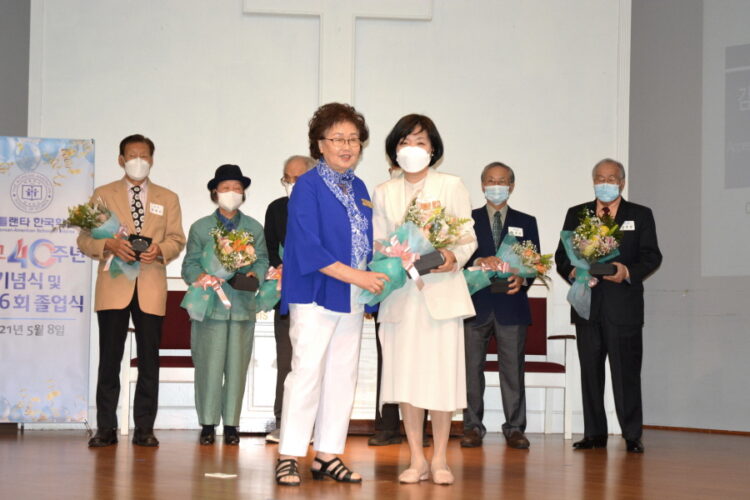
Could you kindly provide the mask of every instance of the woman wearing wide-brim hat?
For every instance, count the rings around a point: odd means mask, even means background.
[[[240,285],[237,280],[227,279],[221,282],[221,289],[232,306],[226,307],[217,294],[211,291],[209,303],[200,320],[191,315],[191,349],[195,372],[195,399],[197,412],[202,429],[199,440],[202,445],[212,445],[215,440],[215,426],[223,420],[225,444],[235,445],[239,443],[238,427],[248,368],[252,351],[256,312],[254,291],[250,291],[246,283]],[[251,182],[237,165],[223,165],[217,168],[214,178],[207,184],[211,200],[219,206],[213,213],[196,221],[190,228],[186,253],[182,267],[182,277],[188,285],[204,282],[211,277],[202,263],[204,252],[214,241],[211,231],[217,227],[248,232],[253,236],[256,259],[252,264],[237,269],[235,277],[256,277],[261,283],[268,268],[268,258],[262,224],[240,211],[239,207],[246,199],[245,193]]]

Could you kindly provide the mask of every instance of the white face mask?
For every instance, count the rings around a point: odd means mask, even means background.
[[[243,202],[243,194],[232,191],[223,192],[217,193],[217,202],[220,208],[228,212],[232,212],[236,210]]]
[[[125,162],[124,166],[126,174],[129,178],[135,181],[140,181],[148,177],[151,166],[145,158],[134,158]]]
[[[425,169],[430,164],[430,153],[418,146],[407,146],[400,149],[397,154],[397,163],[406,173],[416,173]]]
[[[288,183],[284,183],[284,187],[286,192],[287,197],[290,197],[292,193],[294,186],[294,184]]]

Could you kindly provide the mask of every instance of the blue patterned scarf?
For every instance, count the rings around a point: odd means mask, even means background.
[[[352,248],[350,265],[356,268],[362,260],[369,256],[371,249],[367,234],[369,223],[357,206],[354,195],[353,183],[355,176],[351,168],[342,174],[331,169],[321,158],[316,166],[316,170],[337,200],[345,207],[349,219],[351,231],[351,244]]]
[[[219,209],[215,210],[215,215],[219,222],[229,231],[236,229],[236,223],[231,219],[227,218],[220,213]],[[238,211],[235,217],[236,219],[240,212]]]

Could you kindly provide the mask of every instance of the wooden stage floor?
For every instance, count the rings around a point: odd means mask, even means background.
[[[419,485],[398,485],[395,480],[408,461],[407,444],[375,448],[367,446],[366,437],[354,436],[349,439],[345,461],[365,477],[359,486],[312,480],[308,470],[310,458],[303,461],[303,485],[298,488],[278,488],[272,478],[277,446],[265,444],[261,436],[243,436],[240,447],[204,447],[197,444],[198,431],[158,431],[161,446],[157,449],[134,447],[128,440],[104,449],[87,449],[84,431],[34,431],[0,434],[0,499],[162,499],[166,500],[201,499],[409,499],[591,499],[750,499],[750,437],[655,430],[647,430],[644,435],[645,455],[626,454],[623,439],[611,438],[607,450],[574,451],[559,435],[530,435],[530,451],[510,450],[498,434],[488,434],[483,448],[461,449],[457,439],[450,440],[449,457],[457,482],[449,487],[423,483]],[[237,474],[237,478],[221,479],[205,477],[205,473]]]

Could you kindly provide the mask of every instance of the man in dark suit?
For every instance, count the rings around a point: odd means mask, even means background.
[[[477,315],[465,321],[465,343],[467,398],[467,407],[464,411],[464,435],[461,442],[462,447],[479,447],[486,431],[483,421],[485,379],[484,370],[488,342],[491,336],[495,335],[498,351],[500,385],[505,421],[502,427],[508,446],[518,449],[527,449],[530,443],[524,434],[526,423],[526,413],[524,371],[526,332],[531,320],[527,291],[531,283],[518,276],[508,278],[508,290],[504,293],[493,293],[489,287],[475,293],[472,298]],[[510,208],[506,203],[515,186],[515,175],[511,168],[501,162],[493,162],[483,169],[481,180],[487,204],[473,211],[474,227],[478,242],[478,248],[467,264],[495,269],[501,262],[495,255],[503,239],[509,234],[516,236],[519,241],[530,240],[539,248],[538,228],[534,217]]]
[[[625,185],[625,171],[622,164],[612,159],[604,159],[596,164],[592,171],[596,200],[569,208],[562,230],[574,230],[579,223],[579,214],[585,207],[600,216],[609,215],[618,223],[623,233],[619,248],[620,255],[613,260],[617,272],[600,280],[591,289],[590,318],[584,319],[571,309],[571,320],[576,325],[577,342],[581,371],[584,424],[584,438],[573,445],[575,449],[606,448],[608,433],[603,398],[605,378],[605,358],[609,356],[616,411],[628,452],[641,453],[645,450],[641,440],[642,429],[641,372],[642,352],[642,330],[644,318],[643,281],[661,265],[662,257],[658,245],[653,214],[649,208],[622,199],[621,193]],[[575,271],[560,241],[555,257],[558,272],[565,280],[574,280]]]
[[[287,214],[288,201],[297,178],[309,170],[315,165],[315,161],[307,156],[293,156],[285,160],[281,182],[287,194],[270,203],[265,214],[264,233],[269,256],[270,265],[278,269],[282,269],[282,261],[280,250],[283,245],[286,236]],[[279,436],[284,386],[284,382],[291,369],[292,348],[289,336],[289,314],[281,315],[278,303],[274,310],[274,331],[276,343],[276,354],[277,374],[275,400],[274,405],[275,429],[266,436],[266,442],[279,443]]]

